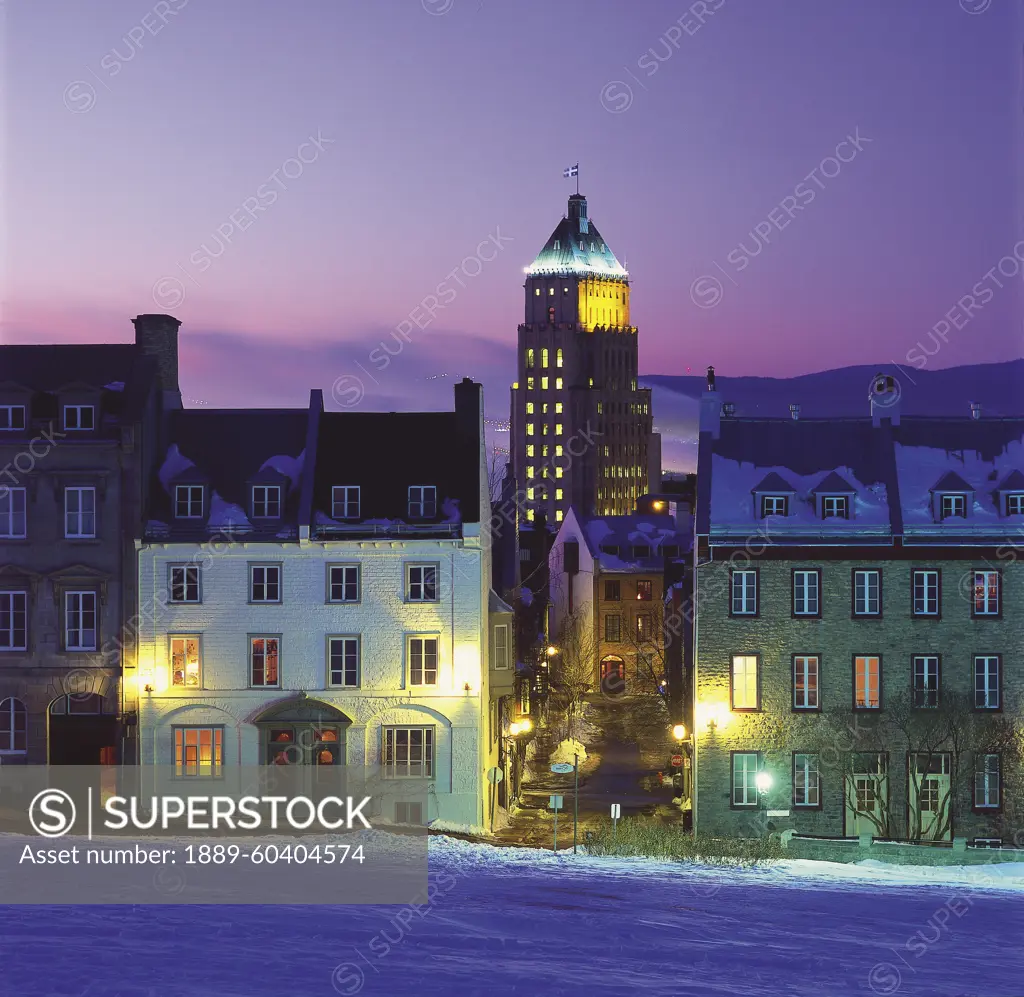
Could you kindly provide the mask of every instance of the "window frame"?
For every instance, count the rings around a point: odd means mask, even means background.
[[[360,562],[328,562],[325,566],[325,604],[340,605],[353,605],[361,603],[361,587],[362,575]],[[355,598],[351,599],[345,598],[336,599],[333,595],[334,587],[333,572],[339,569],[343,571],[353,570],[355,574]],[[344,579],[340,584],[346,589],[349,583]]]
[[[619,603],[622,601],[621,594],[621,581],[618,579],[604,579],[604,595],[602,601]],[[609,594],[610,591],[614,591],[614,595]]]
[[[361,635],[350,633],[326,634],[325,641],[326,687],[330,689],[362,689],[362,642]],[[355,683],[334,682],[333,651],[333,646],[336,641],[351,642],[355,644]],[[347,645],[344,651],[346,659],[343,663],[342,672],[343,678],[348,669],[347,652]]]
[[[201,520],[205,518],[205,486],[201,484],[174,484],[174,518],[180,520]],[[179,494],[183,489],[186,493],[185,506],[189,511],[184,515],[179,512],[181,501]],[[193,491],[198,491],[199,495],[198,503],[199,511],[196,515],[193,511]]]
[[[88,539],[93,541],[98,535],[98,514],[97,491],[96,487],[91,485],[70,485],[63,488],[64,502],[64,538],[74,540]],[[82,495],[91,494],[92,498],[92,533],[82,532],[83,518],[87,514],[82,508]],[[69,497],[73,493],[78,496],[79,507],[76,513],[72,513],[69,507]],[[76,515],[78,520],[78,532],[69,532],[70,520],[71,515]]]
[[[191,562],[170,562],[167,566],[168,570],[167,591],[169,604],[176,605],[195,605],[202,604],[203,599],[202,584],[202,572],[199,565]],[[175,585],[174,576],[178,570],[183,573],[182,588],[185,597],[179,599],[174,598]],[[187,598],[189,586],[188,578],[190,571],[195,573],[195,581],[196,599]]]
[[[760,518],[764,519],[771,515],[779,515],[784,517],[788,516],[789,504],[789,496],[776,494],[760,494]],[[767,510],[769,501],[773,504],[781,502],[782,512],[768,512]]]
[[[248,648],[247,659],[247,689],[282,689],[282,633],[247,633]],[[259,640],[276,642],[276,683],[266,683],[266,646],[262,655],[264,655],[263,670],[264,681],[257,684],[254,680],[254,657],[255,643]]]
[[[939,517],[940,521],[954,518],[963,519],[967,519],[968,503],[968,494],[964,492],[941,492],[939,495]],[[948,498],[952,507],[958,499],[963,505],[963,514],[952,512],[946,512],[946,504]]]
[[[1003,711],[1003,678],[1002,655],[997,653],[983,653],[972,654],[973,688],[973,710],[980,713],[999,713]],[[997,706],[978,706],[978,662],[982,660],[989,661],[994,660],[996,664],[996,692]]]
[[[10,703],[6,713],[10,726],[8,733],[7,747],[0,739],[0,757],[23,757],[28,754],[29,738],[29,711],[26,703],[19,696],[4,696],[0,701],[0,708]],[[18,733],[16,718],[19,714],[15,707],[20,706],[20,714],[24,719],[24,729],[22,733],[24,740],[24,748],[20,749],[16,747],[17,742],[16,738]]]
[[[758,618],[760,614],[759,585],[759,568],[736,568],[730,569],[729,604],[729,618]],[[753,612],[735,612],[735,601],[736,593],[735,588],[737,575],[750,575],[754,575],[753,584]],[[747,587],[744,583],[744,594]]]
[[[407,604],[421,604],[434,605],[441,603],[440,582],[441,571],[439,561],[404,561],[403,566],[403,601]],[[414,598],[412,593],[413,581],[411,576],[414,569],[423,570],[428,568],[433,571],[433,597]],[[425,577],[421,576],[419,584],[422,592],[426,592],[427,584]]]
[[[10,616],[10,626],[5,630],[0,630],[0,633],[7,635],[11,642],[7,645],[0,645],[0,654],[7,653],[20,653],[27,652],[29,648],[29,610],[28,591],[20,589],[6,589],[0,589],[0,598],[9,597],[11,601],[8,611]],[[19,595],[23,601],[23,607],[21,611],[24,621],[22,629],[23,639],[23,644],[16,644],[14,638],[19,631],[15,624],[17,613],[13,600]]]
[[[810,751],[800,751],[794,750],[791,754],[791,773],[792,807],[801,811],[823,810],[823,799],[824,795],[822,774],[821,757],[820,752]],[[816,788],[817,792],[817,803],[799,802],[797,793],[798,789],[797,780],[797,757],[816,759],[815,771],[817,778]],[[803,788],[805,799],[807,794],[807,788],[806,783]]]
[[[1002,570],[987,567],[979,569],[971,569],[972,576],[971,618],[982,620],[1000,620],[1002,616]],[[995,612],[978,612],[977,605],[978,575],[990,575],[995,577]],[[988,587],[986,584],[986,595],[985,602],[988,603]]]
[[[931,653],[927,654],[915,654],[911,656],[910,684],[911,702],[912,710],[937,710],[941,706],[942,684],[942,655],[938,653]],[[918,661],[925,662],[934,661],[935,686],[934,691],[934,705],[922,705],[918,700],[920,692],[926,699],[932,694],[932,690],[927,686],[920,690],[918,688]],[[924,675],[927,680],[930,673],[926,668]]]
[[[172,742],[174,779],[190,780],[194,779],[209,780],[222,780],[224,776],[224,725],[177,725],[172,725]],[[189,731],[194,731],[199,735],[206,730],[211,734],[211,752],[210,773],[201,772],[202,764],[199,760],[198,750],[202,745],[197,743],[197,759],[195,766],[197,770],[194,774],[184,771],[189,764],[185,759],[185,749],[191,746],[184,743],[184,734]],[[219,750],[220,758],[219,763],[213,760]],[[179,747],[181,751],[181,761],[179,761]],[[182,742],[179,746],[179,734]]]
[[[976,751],[974,755],[974,761],[972,774],[971,797],[972,811],[976,813],[984,813],[989,814],[1003,812],[1004,787],[1002,757],[1001,753],[988,751]],[[978,804],[978,778],[979,774],[989,775],[987,772],[979,772],[979,760],[997,758],[996,775],[997,779],[996,796],[997,802],[993,804]]]
[[[356,520],[361,518],[361,486],[353,485],[333,485],[331,495],[331,519],[336,520]],[[349,496],[350,491],[355,491],[355,498],[354,502],[355,510],[354,514],[350,513],[350,509],[353,503]],[[336,497],[339,491],[344,492],[344,497],[340,500]],[[344,514],[338,514],[339,500]]]
[[[729,660],[729,697],[730,711],[736,713],[753,713],[762,712],[762,661],[760,653],[751,651],[731,653]],[[755,706],[736,706],[736,670],[735,666],[736,660],[741,658],[747,659],[753,658],[755,662],[755,681],[756,693]]]
[[[283,603],[283,562],[259,561],[251,561],[247,563],[248,585],[248,605],[279,605]],[[255,588],[256,584],[255,571],[259,569],[266,570],[275,569],[277,573],[277,599],[255,599]],[[269,588],[268,580],[265,575],[263,583],[264,591]]]
[[[1007,493],[1005,507],[1007,516],[1012,515],[1024,515],[1024,491],[1012,491]],[[1016,504],[1018,508],[1015,510],[1011,510],[1011,504]]]
[[[100,646],[99,634],[100,614],[100,604],[99,593],[94,589],[65,589],[62,593],[61,605],[62,611],[61,642],[63,651],[68,652],[96,652]],[[82,597],[88,596],[92,597],[93,611],[93,644],[89,646],[80,644],[72,645],[70,641],[69,614],[69,599],[79,596],[78,623],[81,624],[84,613],[82,606]],[[86,629],[79,625],[78,632],[82,632]]]
[[[7,540],[27,539],[28,515],[27,517],[28,499],[27,489],[23,486],[4,486],[0,492],[0,499],[7,499],[7,513],[0,513],[0,522],[7,521],[3,529],[12,532],[0,532],[0,539]],[[15,509],[14,495],[21,495],[21,515],[22,533],[13,532],[15,528],[15,516],[18,514]]]
[[[791,573],[791,618],[796,619],[822,619],[822,577],[823,573],[821,568],[792,568]],[[798,575],[814,575],[816,580],[816,612],[797,612],[796,579]]]
[[[72,403],[62,405],[62,429],[67,432],[93,432],[97,429],[95,405],[88,403]],[[81,416],[84,411],[89,411],[91,425],[87,426],[81,425],[82,420]],[[69,425],[68,414],[71,410],[77,413],[76,426]]]
[[[836,519],[849,520],[850,506],[849,495],[821,495],[821,517],[823,521],[830,519]],[[827,511],[830,503],[834,503],[836,509],[842,509],[841,513],[835,512],[830,516]]]
[[[942,602],[942,570],[937,568],[916,568],[911,570],[910,589],[911,617],[917,619],[926,619],[941,620]],[[935,594],[935,612],[917,612],[917,603],[916,592],[918,575],[934,575],[936,579]]]
[[[169,689],[191,690],[204,690],[203,643],[201,632],[172,632],[167,634],[168,659],[170,675]],[[180,685],[175,682],[174,657],[174,645],[176,641],[186,641],[194,639],[196,641],[198,661],[197,678],[197,684],[191,686],[187,682],[187,660],[186,666],[183,670],[183,681]]]
[[[855,568],[851,568],[851,619],[883,619],[883,571],[878,568]],[[877,612],[857,612],[858,593],[857,582],[858,575],[864,575],[873,574],[877,575],[877,599],[878,607]]]
[[[418,780],[432,781],[436,778],[437,760],[437,748],[436,725],[420,725],[398,724],[396,725],[381,725],[380,763],[382,779],[400,781]],[[416,730],[423,735],[423,760],[420,764],[428,771],[414,774],[410,772],[398,774],[398,741],[397,734],[401,731],[410,734]],[[392,763],[388,763],[388,734],[393,736]],[[406,767],[411,767],[411,737],[409,737]]]
[[[496,670],[500,670],[504,671],[509,669],[511,656],[510,637],[510,627],[508,623],[499,623],[494,625],[493,629],[494,645],[494,660],[491,666]],[[498,664],[499,650],[504,651],[504,664]],[[503,633],[503,640],[499,642],[499,632]]]
[[[797,714],[816,713],[822,713],[822,654],[818,652],[796,652],[791,655],[791,684],[790,711]],[[797,659],[815,660],[816,664],[815,675],[815,690],[817,705],[813,706],[802,706],[797,703]],[[807,698],[805,685],[805,699]]]
[[[7,425],[0,425],[0,433],[7,432],[23,432],[27,429],[28,423],[28,413],[26,404],[2,404],[0,407],[0,413],[7,412]],[[14,412],[21,411],[21,426],[14,425]]]
[[[884,708],[884,662],[882,653],[872,652],[862,652],[851,654],[852,702],[853,712],[878,713]],[[857,705],[857,662],[858,658],[869,659],[876,659],[878,663],[878,706]]]
[[[760,804],[760,792],[757,786],[757,777],[764,769],[763,753],[759,751],[739,750],[730,750],[730,778],[729,797],[731,810],[743,810],[747,811],[759,809]],[[753,784],[753,791],[754,803],[736,803],[736,756],[755,757]]]
[[[406,662],[405,667],[405,688],[410,690],[421,689],[439,689],[441,673],[441,646],[440,633],[407,633],[405,639]],[[434,682],[419,681],[413,682],[413,641],[433,641],[435,645],[434,652]],[[425,648],[422,652],[424,661],[420,668],[424,678],[429,670],[426,666],[426,653]]]
[[[437,514],[437,485],[414,485],[408,487],[408,515],[409,519],[426,520],[435,518]],[[426,511],[428,506],[427,497],[428,491],[431,495],[432,510],[428,515]],[[419,490],[419,498],[414,501],[413,492]],[[414,513],[414,506],[419,506],[419,514]]]
[[[647,602],[653,601],[653,580],[647,579],[638,579],[636,583],[637,589],[636,601]]]
[[[603,630],[604,636],[603,642],[618,644],[623,643],[622,638],[622,613],[604,613],[604,626]],[[609,621],[613,619],[616,621],[615,637],[610,637],[611,630],[609,627]]]
[[[251,489],[251,514],[253,519],[270,520],[277,520],[282,517],[284,497],[282,493],[282,488],[280,484],[252,484]],[[261,514],[257,512],[257,493],[261,489],[263,493],[262,502],[266,511]],[[269,510],[272,493],[276,495],[277,512],[272,514]]]

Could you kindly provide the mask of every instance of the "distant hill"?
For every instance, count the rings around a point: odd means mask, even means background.
[[[868,391],[875,373],[893,374],[900,388],[902,412],[913,415],[969,415],[971,402],[979,402],[985,415],[1024,415],[1024,358],[1000,363],[970,365],[934,370],[921,370],[889,364],[854,366],[787,378],[716,376],[716,386],[724,401],[734,402],[737,415],[788,417],[790,404],[800,404],[802,417],[868,415]],[[695,469],[699,402],[706,385],[706,376],[649,375],[640,378],[641,386],[651,387],[655,426],[663,435],[663,468],[688,472]]]

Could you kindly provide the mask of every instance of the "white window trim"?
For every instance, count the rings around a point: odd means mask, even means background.
[[[281,519],[283,498],[281,486],[276,484],[257,484],[252,486],[251,501],[253,519]],[[265,511],[261,514],[257,512],[257,492],[262,492],[262,501]],[[272,493],[276,493],[277,513],[268,512],[271,504]]]
[[[510,628],[508,624],[496,624],[494,628],[494,636],[495,658],[493,666],[496,670],[507,670],[510,665],[510,651],[509,634]],[[504,652],[504,663],[499,663],[499,650]],[[499,634],[503,635],[499,641]]]
[[[731,660],[731,696],[730,709],[740,711],[756,711],[760,709],[760,662],[757,654],[733,654]],[[753,683],[753,703],[749,703],[750,683],[752,677]],[[737,670],[737,663],[742,663],[741,669]]]
[[[64,651],[96,651],[98,646],[99,612],[100,611],[98,595],[95,590],[69,590],[64,592],[63,606],[64,614],[63,622],[64,640]],[[84,616],[83,597],[88,596],[92,598],[94,624],[93,631],[93,641],[91,645],[76,644],[72,645],[70,639],[71,628],[69,627],[70,601],[75,596],[79,596],[79,605],[77,617],[77,629],[80,634],[85,630],[81,625]]]
[[[854,670],[854,708],[858,710],[868,710],[881,710],[882,675],[882,661],[880,655],[868,654],[854,655],[853,666]],[[865,694],[865,703],[860,705],[857,700],[858,674],[858,662],[865,662],[865,680],[864,684]],[[877,663],[877,685],[873,688],[870,682],[870,664],[873,661]]]
[[[333,485],[332,490],[332,503],[331,518],[336,520],[359,519],[361,514],[361,486],[345,485]],[[351,491],[355,493],[354,501],[350,496]],[[340,491],[343,497],[339,500],[338,495]]]
[[[327,576],[326,581],[327,586],[326,599],[327,603],[338,605],[354,605],[361,602],[361,586],[362,576],[361,565],[357,562],[349,563],[328,563],[326,567]],[[337,599],[333,597],[333,585],[332,574],[334,570],[356,571],[356,594],[354,599],[341,598]],[[343,581],[343,587],[347,584]]]
[[[64,535],[66,539],[96,539],[97,512],[96,488],[92,486],[67,486],[64,490]],[[92,504],[93,529],[91,533],[83,532],[83,521],[86,514],[82,507],[82,497],[87,494],[92,494]],[[79,505],[77,513],[72,513],[69,509],[69,498],[72,493],[78,495]],[[77,516],[77,532],[72,532],[69,528],[69,518],[73,515]]]
[[[7,539],[25,539],[27,535],[27,490],[23,487],[9,487],[1,497],[6,498],[7,510],[0,518],[0,538]],[[20,514],[23,524],[21,533],[14,532],[16,510],[15,496],[21,496],[21,505]]]
[[[169,688],[174,689],[190,690],[188,689],[202,690],[204,686],[203,647],[202,634],[197,632],[191,633],[174,633],[168,634],[168,659],[170,675]],[[176,641],[187,641],[196,640],[198,660],[197,685],[191,685],[187,684],[187,667],[183,668],[183,681],[181,685],[177,685],[174,680],[174,645]]]
[[[405,603],[425,604],[435,604],[440,602],[440,562],[404,562],[404,599]],[[434,576],[434,598],[415,598],[412,593],[412,569],[424,569],[433,568]],[[421,574],[420,588],[422,592],[426,587],[425,580]]]
[[[980,810],[996,810],[1000,808],[1002,799],[1002,757],[996,752],[981,752],[978,757],[983,760],[983,768],[979,771],[975,761],[975,776],[972,794],[974,808]],[[983,776],[984,784],[984,802],[979,803],[978,792],[978,775]],[[996,772],[992,774],[984,763],[990,757],[997,758]],[[987,802],[993,795],[993,787],[990,781],[993,775],[995,780],[994,791],[995,802]]]
[[[1001,579],[999,571],[983,569],[974,571],[974,596],[972,600],[972,615],[976,617],[993,616],[1000,616],[1001,588]],[[979,577],[983,579],[982,583],[984,608],[979,610],[977,597],[979,582]],[[995,592],[994,599],[990,594],[988,582],[989,577],[995,578]]]
[[[732,607],[731,612],[732,616],[752,616],[757,615],[757,571],[752,568],[732,571],[732,584],[730,596]],[[739,603],[742,608],[737,610],[737,581],[739,581]]]
[[[248,566],[249,583],[248,600],[249,604],[264,605],[278,605],[283,603],[283,567],[281,563],[269,562],[250,562]],[[258,569],[264,570],[273,569],[277,572],[277,590],[278,594],[276,599],[255,599],[255,571]],[[263,584],[265,592],[268,587],[266,575]]]
[[[327,687],[333,689],[359,689],[362,685],[362,641],[359,634],[329,634],[326,639],[326,677]],[[355,643],[356,651],[356,676],[355,683],[335,682],[333,678],[332,657],[332,646],[335,641],[350,641]],[[344,667],[341,672],[344,676]]]
[[[793,572],[793,616],[800,616],[817,617],[821,615],[821,572],[817,569],[800,569]],[[810,578],[814,578],[814,610],[809,609],[811,602],[811,586],[809,582]],[[803,578],[803,593],[802,598],[798,599],[798,578]]]
[[[179,484],[175,486],[174,505],[174,519],[204,519],[205,491],[204,485],[192,484]],[[187,494],[186,507],[189,510],[187,514],[178,514],[179,502],[178,495],[181,490],[186,490]],[[192,490],[197,490],[199,494],[199,513],[193,513]]]
[[[759,752],[755,751],[736,752],[732,755],[730,767],[730,797],[731,807],[741,809],[748,808],[752,809],[758,806],[758,791],[756,782],[758,774],[761,770],[761,760]],[[742,769],[743,779],[742,783],[737,783],[737,761],[741,758],[745,759]],[[742,802],[737,802],[737,789],[742,789]],[[750,764],[753,759],[753,768],[751,771]]]
[[[408,487],[408,514],[411,519],[430,519],[437,515],[437,489],[435,485],[416,485]],[[431,498],[431,503],[434,511],[428,515],[426,511],[428,494]],[[418,492],[418,498],[414,499],[414,492]],[[414,508],[418,508],[419,512],[414,512]]]
[[[23,404],[6,404],[0,406],[0,413],[6,413],[7,417],[5,425],[0,425],[0,432],[17,432],[24,431],[27,427],[27,407]],[[20,411],[21,413],[21,425],[14,425],[14,413]]]
[[[436,633],[413,633],[406,635],[405,647],[406,651],[406,663],[405,674],[407,687],[411,689],[436,689],[440,687],[441,669],[441,644],[440,635]],[[417,640],[424,641],[433,640],[435,644],[435,655],[434,682],[421,682],[417,683],[413,681],[413,656],[412,643]],[[425,677],[427,669],[423,667],[423,676]]]
[[[795,808],[808,809],[818,809],[821,805],[821,770],[819,754],[812,752],[794,752],[793,777],[793,804]],[[815,774],[814,790],[817,798],[812,802],[808,801],[809,792],[808,775],[811,771]],[[813,769],[806,761],[798,769],[797,762],[798,758],[815,760]],[[797,772],[803,772],[803,785],[801,786],[796,778]],[[802,798],[798,798],[798,793],[802,792]]]
[[[915,708],[926,709],[933,709],[938,707],[941,690],[941,669],[939,656],[935,654],[927,654],[923,655],[913,655],[912,662],[912,689]],[[928,698],[934,693],[935,701],[935,706],[917,706],[917,697]],[[918,670],[919,663],[923,664],[921,672],[923,683],[919,688],[918,683]]]
[[[974,668],[975,709],[982,711],[1000,710],[1002,706],[1001,699],[1001,658],[997,655],[983,654],[973,656]],[[978,681],[979,675],[978,664],[983,661],[987,664],[982,672],[985,680],[984,685],[985,705],[978,705]],[[988,705],[991,699],[995,700],[994,705]]]
[[[915,569],[912,574],[911,582],[913,605],[913,616],[938,616],[940,607],[940,574],[938,570],[932,569]],[[918,599],[917,592],[919,575],[924,581],[924,591],[923,608],[918,610]],[[934,600],[934,609],[928,609],[932,599]]]
[[[437,766],[437,746],[436,727],[432,725],[386,725],[381,728],[381,767],[382,777],[389,780],[423,780],[432,781],[435,777]],[[398,763],[397,736],[398,731],[410,732],[419,730],[423,735],[424,757],[422,764],[428,770],[426,774],[415,774],[408,771],[409,763],[405,764],[406,772],[400,774]],[[387,741],[389,732],[394,735],[395,746],[393,752],[393,760],[391,764],[387,764]]]
[[[283,663],[281,634],[250,633],[247,638],[249,647],[247,656],[248,682],[248,688],[255,689],[282,689],[282,677]],[[258,640],[268,641],[269,640],[276,641],[277,647],[277,683],[269,684],[265,681],[259,684],[254,683],[253,665],[254,659],[254,643]],[[264,659],[264,681],[266,677],[266,664]]]
[[[821,669],[820,656],[815,654],[796,654],[793,659],[793,710],[813,712],[819,710],[821,706],[821,696],[820,683]],[[797,702],[798,689],[796,678],[797,669],[801,661],[803,662],[802,671],[804,682],[803,686],[804,698],[804,703]],[[810,686],[809,684],[810,662],[814,663],[813,673],[815,677],[814,690],[815,702],[812,706],[808,703]]]
[[[771,515],[779,515],[784,516],[788,515],[788,496],[762,494],[760,498],[761,514],[761,518],[766,518]],[[769,504],[774,509],[777,503],[781,503],[782,512],[777,512],[769,511]]]
[[[0,756],[9,757],[21,757],[27,755],[28,741],[28,714],[27,705],[21,700],[16,697],[6,697],[0,700],[0,707],[7,706],[6,711],[10,728],[7,743],[0,742]],[[14,748],[16,707],[20,707],[20,712],[24,714],[26,724],[25,737],[25,749]]]
[[[173,725],[172,730],[172,764],[175,769],[175,778],[190,779],[222,778],[224,768],[224,725]],[[196,731],[198,738],[204,730],[210,732],[211,740],[211,756],[215,758],[218,745],[220,749],[220,762],[211,760],[208,773],[203,771],[203,764],[197,759],[195,772],[187,771],[188,766],[184,759],[185,743],[185,733],[189,731]],[[182,761],[179,766],[177,759],[179,732],[181,736]]]
[[[63,428],[65,431],[78,432],[87,432],[94,431],[96,427],[96,419],[95,406],[91,404],[65,404],[63,407]],[[87,427],[81,425],[82,420],[81,416],[84,411],[90,411],[92,425]],[[76,413],[76,425],[72,426],[68,424],[68,413],[72,411]]]
[[[28,647],[28,628],[29,624],[28,613],[28,592],[21,590],[0,590],[0,598],[10,597],[10,625],[8,629],[0,632],[11,642],[0,646],[0,653],[11,651],[26,651]],[[20,597],[24,604],[23,609],[25,619],[24,634],[24,642],[20,644],[14,644],[14,638],[15,631],[14,624],[15,613],[14,604],[15,597]]]
[[[961,492],[939,493],[939,509],[940,519],[944,520],[948,518],[966,518],[968,510],[968,494]],[[952,511],[946,512],[946,500],[949,499],[951,508],[958,506],[962,506],[963,512],[962,514]]]
[[[202,574],[199,565],[186,563],[173,563],[168,565],[168,603],[175,605],[196,605],[202,603]],[[182,589],[185,596],[181,599],[175,599],[173,595],[175,587],[174,582],[174,575],[176,571],[182,572]],[[190,572],[195,572],[195,579],[196,599],[188,599],[188,576]]]
[[[853,611],[855,617],[876,617],[881,615],[881,587],[882,581],[880,569],[856,569],[854,573],[854,604]],[[874,598],[876,607],[873,611],[870,607],[870,587],[867,580],[873,576],[876,582]],[[862,612],[858,607],[863,594],[863,601],[864,609]]]
[[[1024,492],[1009,492],[1006,498],[1006,515],[1020,515],[1024,514]],[[1011,507],[1016,505],[1016,509]]]

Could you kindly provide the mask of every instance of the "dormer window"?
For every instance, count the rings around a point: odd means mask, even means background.
[[[1024,492],[1009,493],[1006,497],[1006,503],[1007,515],[1024,515]]]
[[[175,516],[179,519],[201,519],[203,515],[203,495],[204,489],[202,485],[176,485],[175,490]]]
[[[408,516],[413,519],[426,519],[433,518],[436,514],[436,486],[410,486],[408,492]]]
[[[761,501],[761,514],[762,518],[775,515],[782,516],[788,516],[788,497],[776,495],[763,495]]]
[[[847,496],[824,496],[822,499],[822,519],[836,518],[849,519],[849,504]]]
[[[334,486],[332,490],[332,518],[336,520],[345,519],[360,519],[360,486]]]
[[[24,430],[26,426],[26,409],[24,405],[0,405],[0,431],[11,431]]]
[[[633,559],[646,558],[651,556],[651,549],[649,545],[633,545]]]
[[[95,411],[93,405],[64,405],[64,411],[63,428],[68,431],[92,431],[95,427]]]
[[[600,551],[605,554],[612,556],[618,556],[619,552],[619,547],[616,545],[604,544],[600,546]]]
[[[966,495],[962,494],[949,493],[940,495],[940,518],[944,520],[948,518],[966,518]]]
[[[252,489],[252,512],[253,518],[279,518],[281,514],[281,489],[279,485],[254,485]]]

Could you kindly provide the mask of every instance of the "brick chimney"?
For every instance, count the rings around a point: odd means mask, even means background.
[[[462,512],[464,522],[483,522],[484,508],[489,492],[485,447],[482,385],[465,376],[461,381],[454,385],[455,420],[457,437],[464,448],[465,460],[475,462],[480,478],[481,496],[477,509],[468,508],[464,501]]]
[[[172,316],[164,314],[142,314],[132,320],[135,328],[135,342],[140,351],[145,355],[155,357],[158,369],[158,378],[163,394],[164,408],[182,408],[178,376],[178,330],[181,322]]]

